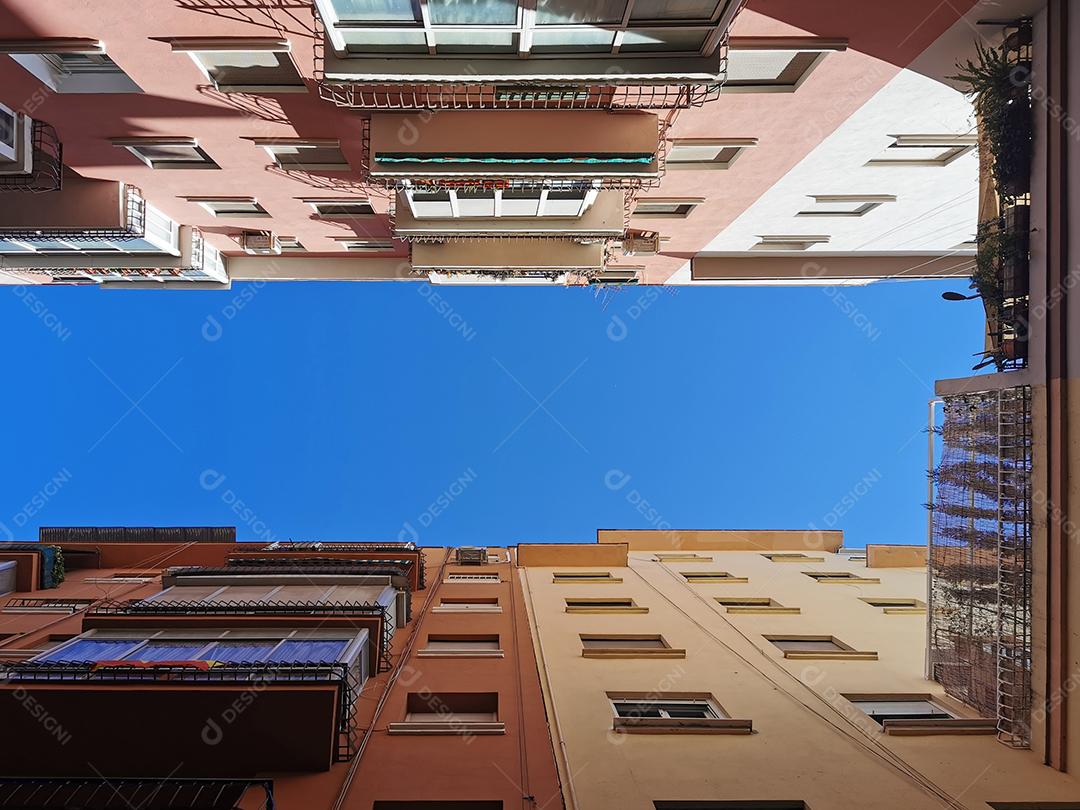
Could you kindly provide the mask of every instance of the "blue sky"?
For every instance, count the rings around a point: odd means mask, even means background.
[[[981,345],[980,305],[942,302],[940,291],[965,285],[928,282],[885,283],[863,288],[629,288],[598,296],[593,289],[431,287],[423,284],[310,283],[237,284],[230,292],[129,292],[71,288],[0,288],[0,332],[7,350],[0,502],[0,538],[36,539],[38,525],[237,525],[240,539],[415,540],[427,545],[592,540],[597,528],[843,528],[847,544],[925,541],[926,404],[935,378],[965,375]]]

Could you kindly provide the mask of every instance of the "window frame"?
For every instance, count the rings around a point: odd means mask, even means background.
[[[325,198],[302,198],[301,202],[311,207],[315,216],[321,219],[368,219],[378,216],[370,197],[327,197]],[[323,206],[327,208],[357,206],[366,206],[367,210],[360,213],[332,213],[322,210]]]
[[[776,600],[770,597],[747,597],[725,596],[714,596],[713,600],[727,613],[735,615],[764,614],[777,614],[796,615],[801,614],[801,608],[784,606]]]
[[[222,218],[266,218],[272,216],[260,205],[256,197],[232,196],[224,195],[220,196],[190,196],[182,198],[202,207],[206,212],[215,217]],[[230,203],[250,203],[258,210],[252,211],[230,211],[226,210],[220,211],[213,206],[220,204],[224,207]]]
[[[552,576],[552,584],[618,584],[623,582],[622,578],[614,576],[610,571],[586,571],[582,572],[568,571],[553,571]]]
[[[268,38],[246,38],[216,37],[207,39],[197,38],[175,38],[170,41],[173,52],[187,54],[206,79],[214,88],[223,93],[276,94],[308,92],[308,88],[291,53],[291,44],[288,39]],[[268,84],[256,82],[235,84],[220,84],[212,72],[215,66],[207,66],[198,55],[207,53],[234,54],[246,54],[269,53],[279,54],[279,62],[290,66],[297,79],[297,84]]]
[[[86,38],[54,39],[11,41],[4,42],[0,52],[8,55],[24,69],[57,94],[138,93],[144,92],[109,55],[100,40]],[[61,63],[61,57],[68,54],[100,58],[101,70],[83,70],[69,71]]]
[[[941,134],[891,134],[887,136],[892,140],[878,156],[866,162],[866,167],[945,167],[962,157],[974,151],[978,145],[978,135],[943,133]],[[906,148],[914,148],[918,149],[935,147],[941,150],[936,157],[930,158],[923,157],[906,159],[894,157],[882,157],[889,155],[891,150],[902,150]]]
[[[339,139],[287,138],[253,138],[251,142],[264,150],[276,166],[283,171],[296,171],[315,172],[334,171],[351,172],[352,168],[344,152]],[[305,162],[301,160],[282,162],[282,156],[275,150],[279,148],[308,149],[336,149],[342,160],[331,162]]]
[[[737,583],[741,584],[750,582],[748,577],[743,577],[735,576],[726,571],[702,571],[698,572],[690,571],[680,571],[679,573],[684,579],[689,584],[732,583]]]
[[[695,211],[697,207],[706,202],[706,198],[702,197],[639,197],[635,202],[635,206],[631,213],[631,217],[643,219],[686,219]],[[670,211],[643,212],[639,210],[643,203],[647,205],[653,203],[670,204],[676,207]]]
[[[112,138],[111,143],[115,146],[124,148],[151,169],[220,169],[219,165],[200,147],[197,139],[192,137],[147,137],[145,138]],[[143,153],[140,147],[181,147],[193,149],[198,158],[186,160],[155,159]]]
[[[646,634],[600,633],[581,633],[579,637],[581,644],[581,658],[686,658],[685,648],[673,648],[663,635],[658,633]],[[648,646],[611,646],[591,645],[586,642],[610,642],[612,641],[627,642],[640,641],[657,642]]]
[[[774,649],[779,651],[785,659],[804,660],[828,660],[832,659],[867,660],[879,660],[877,651],[859,650],[831,635],[809,634],[763,634],[762,636]],[[786,643],[811,642],[830,642],[834,648],[830,649],[785,649],[779,646],[777,642]]]
[[[424,646],[417,651],[417,657],[436,658],[503,658],[505,654],[501,646],[499,634],[462,634],[428,633]],[[431,647],[432,642],[452,645]],[[478,646],[483,644],[495,646]],[[461,646],[451,646],[456,644]]]
[[[363,49],[365,55],[439,59],[459,57],[481,61],[529,59],[580,59],[597,60],[639,55],[646,58],[667,57],[706,57],[715,52],[740,5],[736,0],[717,0],[708,16],[695,18],[633,19],[634,0],[627,0],[621,16],[604,21],[567,23],[541,23],[535,2],[517,0],[513,21],[485,23],[438,22],[438,16],[428,1],[412,3],[412,19],[360,20],[343,19],[331,0],[316,0],[317,11],[325,26],[327,37],[335,52],[344,59],[351,55],[349,48]],[[653,32],[658,29],[701,32],[701,44],[695,48],[671,49],[657,48],[622,50],[628,34]],[[610,44],[606,49],[601,44],[581,46],[574,50],[572,45],[539,47],[560,47],[558,51],[536,51],[533,45],[536,33],[556,33],[560,31],[573,33],[612,32]],[[490,48],[478,52],[440,49],[439,32],[458,34],[509,34],[509,45],[500,45],[497,53]],[[349,42],[346,35],[350,32],[420,35],[411,43],[398,43],[397,50],[371,43]]]
[[[564,597],[564,612],[578,614],[643,614],[649,612],[649,608],[639,606],[632,597]],[[621,604],[605,604],[605,603],[617,602]]]
[[[702,734],[749,734],[753,731],[751,719],[735,719],[711,693],[699,692],[609,692],[605,693],[612,715],[612,730],[617,733],[647,734],[652,733],[670,734],[675,733]],[[619,704],[670,706],[702,706],[706,711],[706,717],[674,717],[660,709],[660,718],[636,714],[619,715]]]
[[[665,162],[666,170],[689,170],[698,171],[727,170],[749,149],[758,145],[758,138],[716,138],[694,137],[677,137],[669,139]],[[704,147],[719,146],[721,150],[732,149],[736,150],[732,156],[726,161],[711,160],[676,160],[677,150],[680,146],[689,147]]]

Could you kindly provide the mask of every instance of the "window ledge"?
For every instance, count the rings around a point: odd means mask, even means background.
[[[565,579],[553,578],[553,584],[615,584],[622,583],[623,579],[619,577],[605,578],[598,577],[596,578],[582,578],[567,580]]]
[[[480,651],[468,650],[430,650],[422,649],[417,652],[417,657],[432,658],[504,658],[504,650],[484,650]]]
[[[776,563],[810,563],[825,562],[825,557],[782,557],[780,558],[770,559],[771,562]]]
[[[645,648],[636,649],[632,648],[589,648],[582,650],[582,657],[589,658],[617,659],[624,658],[661,658],[666,659],[687,657],[685,649],[665,648],[661,649]]]
[[[688,584],[694,585],[701,584],[709,584],[748,583],[750,578],[744,577],[719,577],[715,578],[705,578],[697,579],[693,578],[687,579]]]
[[[963,735],[997,734],[997,724],[995,719],[971,718],[951,718],[943,719],[910,720],[910,719],[885,720],[882,725],[886,734],[897,736]]]
[[[272,94],[297,93],[307,93],[308,89],[306,85],[233,85],[222,84],[215,86],[218,91],[224,93]]]
[[[901,614],[924,615],[926,614],[926,607],[887,607],[882,609],[884,614],[895,615]]]
[[[842,650],[830,651],[801,651],[785,650],[784,655],[785,659],[800,660],[860,660],[875,661],[879,659],[877,651]]]
[[[564,612],[578,614],[642,614],[650,612],[648,607],[620,607],[612,608],[590,607],[566,607]]]
[[[797,607],[763,606],[729,606],[724,608],[727,613],[736,614],[786,614],[790,615],[801,614],[801,608]]]
[[[501,607],[468,608],[454,607],[439,606],[432,608],[432,613],[503,613]]]
[[[388,724],[387,730],[389,734],[411,735],[502,735],[506,733],[505,724],[501,722],[483,721],[456,722],[452,721],[403,721]]]
[[[726,718],[678,718],[616,717],[613,721],[613,730],[618,733],[643,734],[753,734],[752,721]]]
[[[817,579],[817,582],[823,584],[880,584],[880,578],[856,577],[849,578],[845,577],[838,577],[830,578],[829,577]]]

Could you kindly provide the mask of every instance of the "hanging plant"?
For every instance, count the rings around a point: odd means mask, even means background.
[[[985,46],[976,41],[976,59],[957,62],[959,73],[948,78],[966,87],[965,94],[971,97],[980,119],[983,134],[993,157],[991,171],[998,195],[1003,205],[1009,205],[1029,190],[1032,146],[1031,99],[1030,85],[1031,63],[1011,61],[1005,47]]]

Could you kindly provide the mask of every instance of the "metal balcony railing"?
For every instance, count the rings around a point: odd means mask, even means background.
[[[30,174],[0,175],[0,192],[29,192],[36,193],[56,191],[62,189],[63,177],[63,149],[56,130],[50,125],[42,121],[34,120],[31,131],[32,163]]]
[[[94,526],[84,527],[43,527],[39,528],[39,541],[43,543],[174,543],[179,544],[195,542],[206,543],[236,543],[236,528],[229,526],[207,527],[101,527]]]
[[[329,79],[326,74],[327,31],[318,4],[314,3],[314,74],[321,98],[343,107],[376,111],[465,110],[666,110],[698,107],[718,99],[727,73],[728,51],[728,28],[744,3],[732,3],[730,17],[716,21],[723,29],[710,53],[719,53],[714,74],[704,78],[667,75],[662,71],[653,76],[620,77],[615,69],[599,71],[607,74],[603,80],[572,74],[558,75],[558,59],[550,60],[552,75],[511,77],[496,80],[420,77],[402,76],[400,81],[352,79]],[[649,57],[643,56],[640,63],[647,66]]]
[[[348,663],[277,662],[273,663],[249,662],[209,663],[203,666],[153,663],[133,665],[119,663],[61,662],[21,662],[0,665],[0,682],[24,684],[35,683],[64,684],[137,684],[142,685],[188,683],[211,686],[223,684],[246,684],[256,687],[284,681],[295,682],[329,682],[338,686],[337,737],[337,761],[348,761],[355,751],[353,720],[355,703],[360,691],[357,675]]]
[[[19,808],[23,810],[68,810],[72,807],[93,810],[218,810],[243,806],[252,810],[274,810],[273,781],[267,780],[166,778],[162,779],[104,778],[75,779],[71,778],[0,778],[0,808]]]

